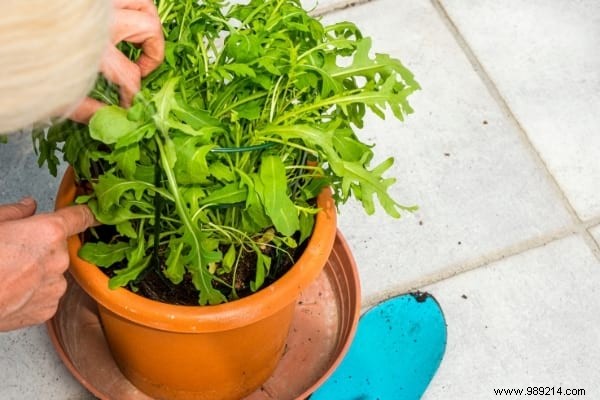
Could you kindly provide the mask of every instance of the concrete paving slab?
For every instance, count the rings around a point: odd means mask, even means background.
[[[446,354],[438,373],[426,393],[424,400],[445,399],[495,399],[494,389],[538,387],[562,388],[563,397],[566,389],[585,389],[585,396],[564,398],[599,398],[600,387],[596,372],[600,369],[600,315],[597,311],[600,307],[600,262],[578,235],[566,238],[425,288],[442,304],[448,326],[448,342]],[[523,398],[521,395],[501,398]],[[562,398],[556,394],[547,398]]]
[[[595,0],[570,1],[566,0],[547,1],[541,0],[522,1],[518,0],[501,1],[487,0],[470,1],[458,0],[439,0],[493,81],[562,188],[580,217],[585,220],[600,216],[600,197],[597,190],[600,179],[600,164],[597,159],[600,152],[600,136],[597,131],[600,124],[600,33],[600,3]]]
[[[0,333],[0,381],[0,400],[31,400],[35,399],[52,400],[92,400],[96,398],[88,393],[70,374],[52,348],[47,335],[45,327],[40,326],[8,333]]]
[[[301,4],[305,9],[310,10],[317,14],[319,14],[334,9],[342,8],[346,5],[352,1],[350,0],[301,0]],[[251,0],[229,0],[228,3],[233,4],[247,4]],[[371,1],[369,0],[358,0],[353,3],[364,1]]]
[[[357,22],[364,34],[372,37],[375,51],[389,53],[404,60],[424,89],[411,99],[416,112],[404,124],[389,120],[371,119],[361,134],[368,142],[377,143],[376,150],[380,157],[395,156],[397,162],[388,174],[399,179],[391,192],[400,203],[420,205],[420,211],[398,222],[380,212],[368,218],[356,203],[351,203],[341,208],[340,227],[350,242],[362,274],[364,295],[366,304],[453,273],[469,267],[484,264],[489,255],[497,256],[510,249],[515,250],[528,241],[546,240],[571,224],[572,219],[563,206],[560,196],[541,166],[532,156],[517,129],[496,103],[431,4],[406,0],[380,0],[325,16],[325,22],[332,22],[346,19]]]
[[[51,176],[47,169],[40,169],[37,164],[37,157],[34,152],[31,136],[27,134],[10,135],[8,144],[0,144],[0,204],[17,201],[24,196],[33,196],[38,202],[38,211],[48,211],[53,209],[55,196],[61,176],[64,171],[64,165],[59,170],[58,177]]]
[[[572,229],[572,217],[566,210],[560,196],[511,120],[497,104],[430,3],[405,0],[377,0],[369,4],[335,13],[325,19],[349,19],[357,22],[369,36],[373,36],[377,51],[389,52],[403,59],[416,74],[424,89],[412,100],[417,113],[404,124],[374,120],[370,128],[361,133],[370,141],[379,143],[380,157],[397,156],[397,163],[389,175],[399,177],[393,194],[401,202],[421,205],[420,211],[402,221],[392,220],[380,213],[368,219],[355,203],[343,206],[340,226],[352,247],[360,267],[366,304],[452,274],[563,236]],[[480,377],[513,377],[502,368],[513,367],[511,355],[517,354],[520,365],[532,366],[531,378],[537,378],[535,366],[550,374],[549,368],[559,368],[557,359],[584,378],[578,380],[568,371],[560,375],[565,385],[575,385],[598,392],[598,387],[587,383],[594,374],[584,370],[599,359],[596,349],[585,344],[594,338],[588,323],[597,325],[597,317],[592,314],[593,284],[598,265],[577,237],[570,237],[523,255],[509,258],[482,270],[463,274],[451,280],[446,290],[443,282],[432,288],[458,330],[451,332],[451,337],[469,337],[463,348],[457,345],[445,359],[468,372],[466,379],[443,368],[429,398],[489,398],[491,389],[481,386],[484,397],[458,394],[469,384],[476,386]],[[0,336],[0,399],[91,399],[61,365],[41,326]],[[51,210],[58,181],[36,166],[29,138],[21,137],[0,148],[0,203],[17,200],[28,194],[40,199],[40,210]],[[495,312],[500,316],[491,320],[487,331],[480,321]],[[586,148],[582,157],[584,167],[595,171],[587,162],[591,151]],[[488,372],[481,366],[490,356],[496,361]],[[557,294],[549,299],[539,293],[550,288]],[[345,2],[321,1],[321,6],[333,7]],[[556,314],[564,317],[565,324],[554,327]],[[565,174],[564,180],[580,179],[578,173]],[[579,77],[571,74],[569,83],[577,87]],[[543,308],[532,309],[538,297],[542,298]],[[530,347],[539,350],[541,361],[529,351]],[[498,336],[513,346],[496,343]],[[586,211],[593,200],[576,209]],[[455,395],[444,395],[452,384]],[[452,286],[455,281],[461,283],[465,279],[465,286]],[[496,330],[486,336],[490,325]],[[467,311],[461,308],[465,304],[472,304]],[[547,79],[542,73],[533,78]],[[460,358],[462,351],[468,355],[467,359]],[[593,232],[598,241],[600,229]],[[580,137],[575,135],[575,142],[580,145]],[[477,351],[468,354],[469,346]],[[466,279],[474,273],[473,282]],[[478,297],[478,303],[467,303]],[[572,359],[565,355],[572,350]]]

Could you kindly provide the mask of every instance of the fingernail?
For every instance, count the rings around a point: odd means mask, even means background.
[[[33,198],[29,196],[25,197],[23,197],[18,203],[23,205],[28,206],[32,205],[35,202]]]

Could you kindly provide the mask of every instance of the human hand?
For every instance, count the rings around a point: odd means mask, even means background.
[[[55,314],[60,299],[66,290],[66,281],[63,275],[69,264],[69,258],[67,250],[67,238],[83,231],[96,223],[91,211],[85,206],[68,207],[52,213],[34,215],[36,207],[35,201],[29,197],[14,204],[0,206],[0,331],[8,331],[45,322]]]
[[[100,72],[110,81],[120,86],[120,98],[122,107],[129,107],[136,93],[140,90],[141,78],[146,76],[160,65],[164,58],[164,38],[158,12],[151,0],[113,0],[114,9],[111,30],[111,41],[101,61]],[[83,123],[88,123],[92,115],[105,104],[94,99],[87,97],[69,117],[72,120]],[[142,54],[135,63],[131,61],[117,49],[116,45],[123,41],[133,43],[141,46]]]

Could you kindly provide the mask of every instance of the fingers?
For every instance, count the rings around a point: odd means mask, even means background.
[[[101,71],[107,79],[120,86],[121,101],[121,105],[125,107],[129,107],[136,93],[140,90],[141,84],[141,72],[138,66],[132,62],[122,53],[116,47],[112,46],[107,49],[107,51],[101,63]]]
[[[75,235],[84,231],[90,227],[95,226],[99,224],[95,219],[93,214],[87,206],[81,205],[66,207],[55,212],[53,215],[59,222],[65,233],[65,238]]]
[[[2,222],[26,218],[34,214],[37,206],[35,200],[29,197],[25,197],[17,203],[10,204],[4,205],[0,205],[0,222]]]
[[[104,57],[101,70],[107,78],[121,87],[121,101],[123,106],[129,106],[133,98],[140,88],[141,84],[141,78],[149,74],[161,64],[164,58],[164,40],[161,23],[155,5],[149,0],[113,0],[115,10],[111,32],[111,38],[114,45],[124,41],[141,45],[142,53],[136,63],[132,62],[113,46],[110,47]]]
[[[137,64],[140,69],[142,77],[146,76],[162,63],[164,56],[164,39],[160,23],[155,14],[142,13],[128,9],[118,10],[115,14],[112,31],[112,39],[114,44],[124,41],[141,45],[142,53],[137,62]]]
[[[113,0],[113,7],[116,9],[126,9],[142,11],[148,14],[158,17],[158,13],[156,8],[151,0]]]

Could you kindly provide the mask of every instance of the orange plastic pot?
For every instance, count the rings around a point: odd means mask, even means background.
[[[153,398],[175,400],[217,400],[241,399],[254,391],[270,377],[283,353],[297,299],[301,291],[310,285],[318,276],[329,257],[336,236],[336,210],[330,191],[324,191],[317,200],[321,210],[317,216],[313,235],[298,262],[278,281],[250,296],[229,303],[213,306],[176,306],[150,300],[125,289],[109,290],[107,276],[95,266],[77,257],[82,240],[76,236],[69,238],[68,245],[71,262],[70,272],[81,287],[97,302],[104,333],[114,358],[124,375],[138,388]],[[76,194],[76,188],[73,170],[69,168],[64,176],[57,195],[56,208],[62,208],[71,204]]]

